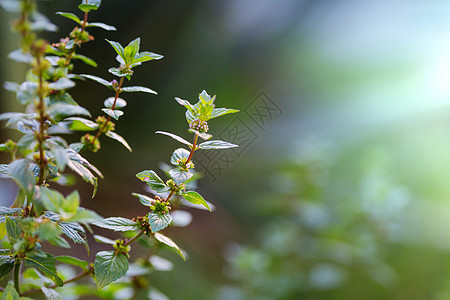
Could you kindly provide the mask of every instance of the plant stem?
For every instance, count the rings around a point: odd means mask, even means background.
[[[19,260],[15,262],[14,267],[14,286],[18,294],[19,293],[20,295],[20,271],[21,261]]]
[[[193,156],[196,146],[198,139],[198,134],[195,134],[194,140],[193,143],[191,150],[191,151],[187,160],[185,164],[187,165],[189,163]]]
[[[166,202],[169,201],[170,197],[171,198],[175,192],[173,191],[172,190],[165,200]]]
[[[85,27],[87,23],[88,13],[89,12],[85,12],[84,17],[83,23],[81,28],[81,32],[84,32]]]
[[[124,77],[122,77],[116,90],[116,92],[113,104],[111,108],[111,110],[114,110],[118,97],[119,96],[121,91],[120,91],[124,81]],[[111,120],[112,116],[108,116],[107,120],[104,124],[98,131],[92,142],[92,144],[99,138],[102,133],[103,129],[106,128],[106,127]]]
[[[43,87],[43,77],[41,71],[39,74],[39,88],[38,86],[39,102],[37,107],[39,114],[39,132],[37,138],[38,142],[39,156],[39,176],[38,185],[42,185],[44,182],[44,174],[46,165],[44,153],[44,149],[43,144],[46,138],[46,125],[45,123],[47,118],[45,110],[44,96],[42,91]],[[39,55],[36,57],[38,68],[40,68],[41,62],[41,58]]]
[[[92,273],[92,269],[91,269],[84,271],[84,272],[77,275],[72,278],[67,280],[63,282],[65,284],[76,281],[83,278]],[[41,291],[41,289],[32,289],[34,290],[30,290],[23,293],[22,296],[23,296],[35,293]],[[52,285],[46,288],[54,288],[59,287],[55,284]]]
[[[136,240],[142,235],[143,235],[143,231],[140,232],[135,236],[132,238],[128,240],[127,241],[123,246],[127,246]]]

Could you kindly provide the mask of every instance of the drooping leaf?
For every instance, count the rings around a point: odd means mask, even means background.
[[[114,102],[115,102],[114,108],[117,109],[119,109],[124,107],[128,104],[127,103],[124,99],[121,98],[109,97],[104,102],[105,107],[108,108],[112,109]]]
[[[194,112],[194,107],[189,101],[176,97],[175,98],[175,99],[179,104],[183,106],[187,109],[192,112]]]
[[[152,199],[152,198],[145,195],[140,194],[136,193],[132,193],[132,195],[138,197],[140,201],[141,204],[148,207],[152,206],[153,204],[156,200]]]
[[[131,152],[133,151],[127,142],[123,137],[112,131],[108,131],[105,135],[119,142],[123,145]]]
[[[29,194],[33,194],[35,183],[35,177],[33,173],[30,168],[31,160],[27,159],[20,159],[16,160],[9,164],[8,169],[8,175],[24,190]]]
[[[77,59],[80,60],[86,64],[93,67],[97,67],[98,66],[96,62],[92,59],[86,56],[80,54],[76,54],[72,56],[73,59]]]
[[[65,12],[56,12],[56,14],[61,16],[72,20],[79,24],[81,24],[81,21],[78,16],[75,15],[71,13]]]
[[[86,181],[90,183],[96,187],[97,185],[97,178],[93,175],[91,171],[95,172],[99,177],[103,178],[103,176],[99,170],[95,166],[91,165],[88,161],[75,151],[71,149],[66,149],[69,155],[70,160],[68,161],[68,165],[71,169],[77,173]]]
[[[64,234],[68,237],[75,243],[82,244],[86,246],[84,247],[88,247],[87,241],[85,236],[85,232],[82,226],[75,222],[58,222],[59,227],[60,227]]]
[[[154,94],[156,95],[158,93],[155,91],[150,89],[150,88],[139,86],[131,86],[127,87],[123,87],[122,89],[122,92],[142,92]]]
[[[117,254],[113,251],[102,251],[96,254],[95,262],[94,266],[96,283],[97,283],[97,287],[101,289],[125,275],[128,270],[129,266],[128,260],[125,255],[121,253],[117,253]]]
[[[201,132],[200,132],[196,130],[189,129],[189,132],[193,133],[197,135],[201,138],[205,140],[211,139],[212,135],[207,133]]]
[[[205,206],[203,207],[207,208],[210,212],[211,210],[209,206],[205,200],[201,195],[194,191],[189,191],[187,192],[181,194],[181,195],[184,199],[193,204]]]
[[[157,134],[161,134],[166,135],[184,144],[190,146],[188,147],[192,147],[192,143],[189,142],[184,139],[183,138],[171,133],[162,131],[156,131]]]
[[[172,217],[168,214],[149,213],[148,216],[150,225],[152,232],[156,232],[161,230],[169,226],[172,221]]]
[[[140,180],[145,182],[155,191],[159,193],[161,193],[165,192],[169,190],[169,188],[159,176],[154,171],[150,170],[146,170],[141,172],[136,175]]]
[[[57,275],[57,273],[55,265],[56,261],[55,257],[45,252],[45,256],[29,256],[24,258],[24,262],[27,267],[33,267],[35,268],[46,276],[53,280],[57,286],[62,286],[63,282],[61,278]]]
[[[103,220],[92,223],[92,224],[103,228],[110,229],[116,231],[131,231],[136,230],[138,229],[137,224],[136,222],[126,218],[120,217],[108,217],[110,218],[103,219]]]
[[[93,22],[91,23],[87,23],[89,24],[85,27],[96,27],[101,28],[108,31],[115,31],[117,30],[116,27],[99,22]]]
[[[207,141],[202,143],[198,145],[199,149],[205,149],[203,150],[212,149],[226,149],[230,148],[239,147],[238,145],[230,143],[225,141],[219,140],[210,140],[212,141]]]
[[[115,110],[103,108],[102,111],[104,112],[113,118],[117,120],[120,119],[118,118],[124,114],[123,111],[119,110]]]
[[[173,240],[166,236],[160,233],[156,232],[154,235],[155,239],[164,244],[176,250],[177,253],[181,256],[183,260],[186,260],[186,258],[184,254],[175,242],[173,242]]]

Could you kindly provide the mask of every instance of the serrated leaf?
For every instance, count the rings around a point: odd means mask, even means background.
[[[92,59],[86,56],[80,54],[76,54],[72,56],[73,59],[77,59],[83,61],[84,63],[93,67],[97,67],[98,66],[96,62]]]
[[[194,191],[189,191],[187,192],[181,194],[181,195],[184,199],[193,204],[205,206],[203,207],[207,208],[210,212],[211,210],[209,206],[205,200],[201,195]]]
[[[136,230],[138,229],[137,224],[136,222],[126,218],[120,217],[110,217],[99,221],[91,223],[96,226],[116,231],[131,231]]]
[[[121,98],[109,97],[104,102],[105,107],[110,109],[114,106],[115,109],[119,109],[124,107],[128,104],[127,103],[124,99]],[[114,104],[115,101],[115,106]]]
[[[177,167],[177,168],[169,170],[169,174],[176,184],[180,184],[190,179],[193,175],[194,174],[190,172],[179,167]]]
[[[131,86],[127,87],[123,87],[122,89],[122,92],[142,92],[154,94],[156,95],[158,93],[155,91],[150,89],[150,88],[139,86]]]
[[[62,263],[80,267],[83,269],[87,269],[89,265],[89,262],[70,256],[59,256],[55,258]]]
[[[153,204],[156,200],[152,199],[152,198],[145,195],[140,194],[136,193],[132,193],[132,195],[138,197],[140,201],[141,204],[148,207],[152,206]]]
[[[238,145],[230,143],[225,141],[217,140],[210,140],[212,141],[207,141],[202,143],[198,145],[199,149],[209,150],[210,149],[226,149],[230,148],[239,147]]]
[[[11,271],[14,266],[15,260],[14,258],[8,255],[0,255],[0,279],[7,275]]]
[[[173,153],[171,157],[171,163],[174,165],[178,166],[180,163],[181,162],[186,162],[191,152],[183,148],[177,148]]]
[[[11,208],[3,206],[0,206],[0,215],[8,216],[15,215],[15,214],[20,212],[23,210],[20,208]]]
[[[85,27],[96,27],[101,28],[108,31],[115,31],[117,30],[116,27],[99,22],[93,22],[91,23],[87,23],[89,24]]]
[[[119,110],[115,110],[104,108],[101,110],[104,112],[108,115],[117,120],[120,119],[118,118],[124,114],[123,111]]]
[[[146,170],[141,172],[136,175],[140,180],[145,182],[155,191],[159,193],[161,193],[165,192],[169,190],[169,188],[159,176],[154,171],[150,170]]]
[[[61,16],[72,20],[79,24],[81,24],[81,21],[78,16],[75,15],[71,13],[65,12],[56,12],[56,14]]]
[[[33,173],[30,169],[30,160],[26,159],[20,159],[16,160],[9,164],[8,169],[8,174],[19,186],[21,188],[27,192],[28,194],[32,194],[34,190],[35,182],[35,177]]]
[[[25,257],[23,261],[27,267],[33,267],[35,268],[46,276],[53,280],[57,286],[62,286],[63,282],[61,278],[57,275],[57,273],[55,265],[56,261],[55,257],[47,253],[46,252],[45,256],[33,256]]]
[[[171,133],[162,131],[156,131],[156,134],[162,134],[170,137],[184,144],[190,146],[188,147],[192,147],[192,143],[189,142],[184,139],[183,138]]]
[[[123,145],[131,152],[132,152],[132,150],[131,148],[124,138],[116,133],[112,131],[108,131],[105,135],[119,142]]]
[[[218,117],[229,114],[234,113],[236,113],[240,111],[235,109],[218,108],[214,108],[212,111],[210,117],[209,115],[209,119],[217,118]]]
[[[150,225],[152,232],[156,232],[161,230],[169,226],[172,221],[172,217],[168,214],[149,213],[148,216]]]
[[[81,74],[80,77],[89,79],[101,84],[107,87],[112,88],[112,83],[104,79],[97,76],[85,74]]]
[[[85,232],[82,226],[75,222],[59,222],[58,225],[66,236],[70,238],[74,243],[83,244],[88,250],[88,246],[87,241],[85,236]]]
[[[114,49],[119,56],[123,58],[122,59],[126,60],[125,57],[124,49],[120,43],[113,41],[109,41],[107,38],[106,40]]]
[[[166,236],[160,233],[156,232],[154,235],[155,239],[164,244],[170,247],[175,249],[179,255],[184,259],[182,260],[186,260],[186,258],[184,254],[175,242],[173,242],[173,240]]]
[[[96,255],[94,267],[97,287],[101,289],[125,275],[128,271],[129,265],[128,261],[125,255],[121,253],[116,254],[115,252],[111,251],[101,251]]]
[[[11,218],[7,217],[5,218],[6,222],[6,228],[9,240],[13,243],[15,241],[21,239],[22,231],[15,221],[10,219]]]

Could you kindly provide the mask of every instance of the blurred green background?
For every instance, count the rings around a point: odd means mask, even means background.
[[[157,90],[159,95],[129,94],[126,113],[118,122],[116,131],[127,139],[134,150],[131,154],[118,143],[102,138],[102,152],[87,157],[106,175],[95,198],[90,200],[90,187],[80,181],[85,206],[96,210],[105,216],[119,215],[129,217],[139,214],[140,204],[129,194],[145,190],[135,174],[144,169],[155,169],[161,161],[168,162],[171,151],[180,145],[170,139],[153,134],[157,130],[169,131],[187,137],[184,110],[172,99],[176,96],[195,102],[202,89],[217,95],[217,106],[242,109],[239,119],[230,116],[211,122],[212,133],[220,136],[237,123],[246,129],[245,149],[238,153],[228,152],[233,161],[223,171],[214,170],[200,182],[200,192],[217,207],[214,214],[194,210],[194,222],[187,228],[171,230],[170,234],[191,256],[185,264],[169,253],[175,264],[175,271],[154,274],[155,286],[172,299],[450,299],[450,111],[450,2],[445,0],[363,0],[264,0],[128,1],[104,0],[100,10],[91,14],[90,19],[117,26],[117,33],[91,29],[97,40],[83,46],[82,53],[95,59],[101,67],[94,69],[78,64],[76,73],[89,73],[112,80],[106,69],[116,65],[114,52],[104,38],[126,44],[137,36],[142,38],[141,49],[162,54],[164,58],[136,69],[132,83]],[[9,16],[1,12],[1,80],[20,81],[22,70],[4,57],[18,46],[8,29]],[[72,94],[77,101],[96,115],[111,92],[93,82],[80,82]],[[57,11],[77,11],[73,1],[40,1],[41,8],[61,30],[47,37],[52,41],[69,32],[75,24],[53,14]],[[1,111],[19,110],[12,95],[3,90],[0,94]],[[261,103],[270,103],[275,110],[261,120],[251,112],[265,112]],[[2,127],[0,134],[2,140],[15,135]]]

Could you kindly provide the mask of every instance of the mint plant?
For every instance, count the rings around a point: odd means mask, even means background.
[[[5,88],[15,93],[18,101],[26,107],[24,112],[1,113],[0,120],[6,120],[6,126],[17,130],[22,134],[18,141],[8,140],[0,145],[0,151],[8,153],[11,160],[0,165],[0,174],[13,180],[18,185],[18,195],[10,207],[0,207],[0,275],[7,283],[2,290],[1,299],[27,299],[44,296],[49,299],[59,299],[70,295],[72,299],[91,294],[104,299],[153,299],[159,292],[147,282],[149,274],[162,268],[158,262],[164,261],[155,254],[164,247],[174,250],[185,260],[185,252],[171,239],[160,232],[171,225],[187,225],[178,219],[184,205],[211,210],[210,204],[193,188],[199,176],[192,161],[195,151],[238,147],[232,143],[210,139],[208,120],[239,111],[233,109],[215,108],[215,98],[203,90],[196,105],[176,97],[177,102],[186,108],[188,131],[194,135],[192,143],[174,134],[162,131],[157,132],[181,142],[186,147],[176,149],[170,159],[171,167],[164,165],[165,181],[154,170],[145,170],[137,174],[137,178],[146,183],[151,194],[133,193],[136,198],[146,209],[146,214],[131,219],[116,217],[103,218],[97,212],[81,207],[81,195],[75,190],[64,196],[57,187],[66,184],[69,169],[94,186],[93,198],[102,173],[82,155],[84,151],[96,152],[101,149],[100,139],[102,134],[121,143],[131,152],[131,148],[122,136],[115,132],[115,122],[123,115],[127,102],[119,96],[128,92],[157,93],[148,87],[126,85],[124,80],[130,81],[136,67],[148,61],[161,59],[162,55],[140,50],[140,39],[136,38],[124,47],[118,42],[107,40],[117,55],[118,66],[107,70],[117,78],[110,81],[91,74],[74,74],[75,59],[94,67],[98,66],[96,62],[87,56],[78,53],[83,44],[94,39],[87,29],[117,30],[114,26],[88,20],[90,11],[99,9],[101,0],[83,0],[78,7],[84,15],[82,19],[74,13],[61,12],[57,14],[78,24],[68,36],[52,44],[39,36],[39,31],[54,31],[57,27],[37,11],[35,0],[2,0],[0,4],[8,11],[19,13],[19,18],[13,22],[13,29],[21,35],[20,49],[12,52],[8,57],[18,62],[28,64],[30,68],[23,83],[6,82]],[[92,80],[112,90],[112,95],[104,101],[103,114],[92,120],[90,112],[75,101],[69,91],[76,86],[75,80]],[[97,252],[92,260],[81,260],[71,253],[71,242],[84,245],[90,255],[86,229],[93,234],[92,225],[123,233],[115,240],[94,234],[95,241],[110,245],[110,250]],[[143,257],[131,257],[131,247],[136,241],[147,250]],[[69,144],[61,135],[87,131],[78,142]],[[49,252],[48,244],[66,249],[67,254],[56,256]]]

